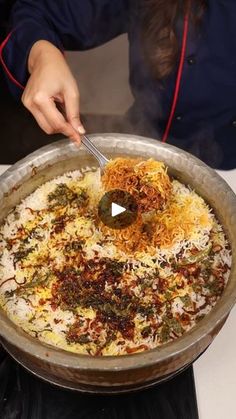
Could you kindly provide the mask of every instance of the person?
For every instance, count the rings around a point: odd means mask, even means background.
[[[79,89],[63,54],[64,50],[87,50],[103,44],[121,34],[128,33],[130,56],[130,83],[135,102],[127,116],[133,125],[135,131],[175,145],[194,154],[212,166],[222,169],[231,169],[236,167],[236,29],[235,21],[236,5],[234,0],[63,0],[17,0],[13,8],[11,18],[12,31],[3,42],[1,46],[1,62],[13,94],[18,98],[22,97],[23,104],[33,115],[42,129],[48,134],[60,132],[76,141],[80,141],[80,135],[85,131],[80,118],[79,99]]]

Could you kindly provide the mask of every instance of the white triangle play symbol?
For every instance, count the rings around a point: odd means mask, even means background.
[[[117,204],[113,203],[112,204],[111,213],[112,217],[114,217],[126,211],[126,208],[123,207]]]

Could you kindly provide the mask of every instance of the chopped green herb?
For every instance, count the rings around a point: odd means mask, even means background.
[[[166,343],[170,338],[170,327],[166,324],[165,323],[162,327],[160,335],[160,339],[162,343]]]
[[[67,253],[80,251],[82,250],[85,243],[85,241],[83,240],[77,240],[79,241],[74,241],[70,243],[68,243],[65,247],[66,254]]]
[[[141,334],[143,338],[146,338],[151,335],[152,331],[152,330],[151,326],[147,326],[142,330]]]
[[[191,300],[190,296],[187,294],[183,295],[185,296],[180,297],[181,301],[184,303],[184,307],[186,307],[186,308],[190,306],[191,306],[192,301]]]
[[[183,259],[177,263],[178,268],[179,267],[187,265],[190,265],[201,261],[205,259],[209,254],[212,248],[212,244],[210,243],[206,249],[193,255],[188,257],[188,258]]]
[[[67,185],[62,183],[57,186],[55,190],[48,195],[48,201],[50,204],[50,208],[53,209],[59,207],[63,207],[69,204],[74,204],[79,207],[82,205],[86,204],[88,200],[88,196],[85,190],[81,188],[79,192],[75,192],[70,189]]]
[[[27,256],[35,250],[35,249],[36,248],[32,247],[27,249],[22,249],[14,253],[14,263],[17,263],[27,258]]]
[[[172,295],[171,292],[167,291],[166,290],[165,295],[166,300],[171,300],[172,299]]]
[[[38,273],[37,273],[33,276],[32,280],[26,283],[15,290],[13,292],[14,294],[21,295],[28,292],[36,287],[44,287],[48,286],[51,278],[51,273],[45,274],[46,275],[41,275]]]
[[[224,288],[224,284],[218,278],[214,278],[214,280],[210,282],[208,282],[205,286],[205,288],[207,288],[210,294],[210,295],[215,296],[220,296],[222,293]]]

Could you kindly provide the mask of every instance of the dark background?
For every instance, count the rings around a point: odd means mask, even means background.
[[[11,164],[43,145],[47,144],[53,140],[43,133],[37,126],[29,112],[25,109],[21,103],[16,103],[9,93],[2,68],[0,66],[0,140],[1,144],[0,151],[0,164]],[[14,3],[14,0],[0,0],[0,43],[3,41],[9,31],[9,23],[8,21],[11,7]]]

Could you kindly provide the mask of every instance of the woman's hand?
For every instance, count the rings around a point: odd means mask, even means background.
[[[69,68],[63,55],[55,46],[48,42],[43,40],[35,43],[30,52],[28,62],[28,68],[31,75],[25,89],[22,97],[22,101],[24,105],[33,115],[41,128],[48,134],[62,133],[66,136],[75,141],[80,142],[80,134],[86,133],[80,120],[79,105],[79,92],[77,84]],[[56,102],[63,108],[65,117],[57,108]]]

